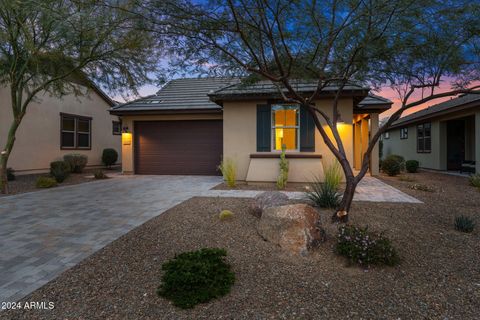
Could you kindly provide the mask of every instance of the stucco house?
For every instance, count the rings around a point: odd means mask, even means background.
[[[466,94],[424,109],[401,118],[394,123],[389,131],[383,135],[383,155],[396,154],[401,155],[407,160],[416,160],[420,162],[420,166],[427,169],[473,172],[480,173],[480,94]]]
[[[187,174],[210,175],[220,174],[217,168],[222,158],[233,160],[237,168],[237,179],[251,182],[276,181],[278,174],[278,162],[282,144],[286,145],[287,158],[290,164],[289,181],[296,182],[309,181],[316,176],[323,178],[322,162],[329,162],[335,159],[324,143],[309,114],[299,106],[282,102],[277,88],[270,81],[262,81],[248,85],[231,78],[197,78],[172,80],[154,95],[121,105],[114,106],[110,112],[121,117],[123,126],[122,143],[122,172],[129,174],[155,174],[178,175]],[[368,143],[369,136],[377,130],[379,114],[391,107],[391,101],[369,94],[370,88],[352,84],[345,87],[339,103],[339,111],[342,121],[338,126],[350,161],[357,169],[360,165],[362,154]],[[324,110],[329,115],[332,111],[331,105],[335,87],[327,87],[318,96],[315,102],[317,108]],[[316,82],[298,81],[294,84],[300,93],[307,95],[314,93]],[[378,150],[373,151],[372,174],[378,174]]]
[[[98,88],[91,85],[88,91],[85,86],[82,90],[87,94],[81,96],[67,95],[60,98],[52,96],[45,92],[37,96],[35,100],[31,102],[16,134],[15,144],[9,159],[8,166],[13,168],[18,173],[29,173],[42,172],[49,170],[50,162],[62,159],[64,154],[73,153],[84,154],[88,156],[88,166],[98,166],[102,164],[100,157],[104,148],[113,148],[121,153],[121,126],[118,116],[110,115],[108,111],[115,103]],[[0,87],[0,148],[4,146],[13,115],[12,114],[10,93],[8,87]]]

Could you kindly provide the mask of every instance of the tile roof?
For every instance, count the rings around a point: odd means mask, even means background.
[[[445,112],[455,111],[455,108],[463,106],[472,103],[479,102],[475,106],[480,108],[480,94],[466,94],[449,100],[429,107],[403,117],[399,119],[392,124],[392,128],[407,124],[412,123],[420,119],[430,118],[435,117],[438,113]]]
[[[239,81],[238,79],[232,78],[184,78],[170,81],[155,94],[116,106],[111,109],[113,113],[121,111],[143,111],[166,110],[194,110],[215,109],[220,110],[221,106],[211,101],[208,96],[209,93]]]

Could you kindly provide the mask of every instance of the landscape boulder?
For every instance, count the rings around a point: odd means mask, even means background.
[[[277,207],[268,207],[263,212],[257,227],[259,234],[266,240],[273,243],[290,252],[296,254],[307,255],[309,250],[319,246],[325,239],[325,233],[321,226],[320,217],[319,213],[312,207],[306,204],[291,204]]]
[[[253,215],[257,217],[261,217],[262,213],[266,208],[273,207],[282,206],[288,204],[289,200],[288,196],[283,193],[276,191],[267,191],[255,196],[253,204],[250,211]]]

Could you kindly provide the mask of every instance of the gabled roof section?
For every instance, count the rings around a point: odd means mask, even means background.
[[[220,103],[223,101],[242,100],[256,98],[271,98],[269,99],[281,98],[281,94],[279,93],[279,89],[275,84],[268,80],[263,80],[251,84],[241,83],[234,84],[220,89],[214,92],[209,94],[211,100]],[[314,93],[317,87],[318,83],[317,81],[307,80],[292,80],[290,82],[295,91],[304,94]],[[356,92],[361,95],[366,95],[370,88],[354,83],[349,83],[342,89],[346,93]],[[339,89],[337,85],[331,85],[324,88],[320,93],[331,93]],[[288,91],[285,87],[281,87],[282,91],[288,95]]]
[[[391,106],[393,103],[391,100],[384,98],[380,96],[369,93],[367,97],[366,97],[361,101],[357,104],[356,109],[357,112],[382,112],[387,110],[391,108]]]
[[[187,78],[171,80],[155,94],[113,107],[110,112],[114,114],[149,113],[160,113],[165,112],[169,113],[178,112],[220,112],[221,106],[209,100],[208,94],[220,88],[225,87],[238,82],[239,80],[235,78],[211,78]]]
[[[455,98],[451,99],[447,101],[434,105],[411,114],[403,117],[398,120],[392,124],[391,128],[394,128],[429,119],[447,113],[453,112],[472,107],[480,107],[480,94],[465,94]]]

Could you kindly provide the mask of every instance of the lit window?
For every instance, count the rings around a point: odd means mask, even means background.
[[[91,118],[78,116],[73,115],[61,114],[61,149],[91,149]]]
[[[273,151],[282,151],[282,145],[285,145],[286,150],[298,150],[299,140],[299,118],[300,110],[299,106],[291,105],[274,105],[272,108],[272,127]]]

